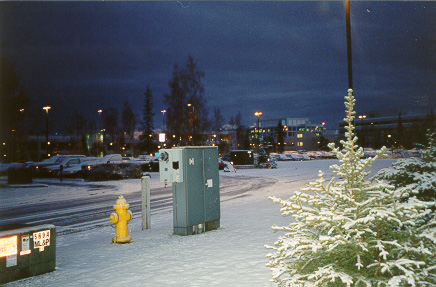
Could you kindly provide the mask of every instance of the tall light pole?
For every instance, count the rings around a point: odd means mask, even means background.
[[[102,121],[101,117],[102,111],[101,109],[98,110],[100,125],[100,131],[102,131]]]
[[[188,106],[192,106],[193,120],[193,144],[195,147],[196,143],[196,132],[195,117],[195,107],[194,105],[189,103],[189,104],[186,105]]]
[[[164,132],[165,128],[165,120],[164,115],[166,112],[166,110],[162,110],[161,112],[163,115],[163,121],[162,128],[162,132]]]
[[[358,118],[361,119],[362,131],[361,140],[360,140],[362,148],[364,147],[364,124],[363,119],[367,118],[366,117],[366,115],[359,115]]]
[[[262,112],[255,112],[254,115],[258,117],[258,122],[257,135],[258,133],[257,142],[258,148],[259,150],[260,142],[260,115],[262,115]]]
[[[103,109],[99,109],[98,111],[100,124],[100,132],[102,135],[101,140],[102,138],[103,155],[104,153],[104,139],[102,125],[102,120],[101,115],[103,111],[101,110]],[[98,144],[97,146],[97,153],[98,151]],[[97,155],[98,157],[98,154]]]
[[[50,143],[49,140],[49,138],[48,133],[49,135],[48,126],[48,112],[50,108],[51,110],[51,107],[50,106],[46,106],[42,108],[46,111],[46,154],[48,158],[49,156],[49,149],[48,147]]]
[[[25,109],[23,108],[22,108],[19,110],[21,114],[21,132],[24,137],[24,113]]]
[[[345,0],[346,20],[346,27],[347,45],[347,49],[348,69],[348,87],[349,89],[353,89],[352,67],[352,61],[351,40],[351,33],[350,12],[350,5],[349,0]]]

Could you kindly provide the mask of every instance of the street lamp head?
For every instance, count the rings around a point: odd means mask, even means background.
[[[46,106],[42,108],[46,111],[47,115],[48,114],[48,110],[52,108],[50,106]]]
[[[22,113],[23,113],[25,109],[23,108],[22,107],[19,111]]]
[[[99,110],[98,111],[99,115],[101,115],[102,111],[101,109]]]
[[[162,110],[161,113],[165,114],[166,112],[166,110]]]
[[[187,106],[189,106],[189,107],[193,105],[190,103],[188,103]]]
[[[256,117],[257,115],[258,117],[263,114],[262,113],[262,112],[256,112],[254,113]]]

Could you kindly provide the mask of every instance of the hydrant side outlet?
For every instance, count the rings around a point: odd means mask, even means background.
[[[110,222],[114,224],[118,222],[119,218],[117,214],[115,213],[111,213],[110,218]]]

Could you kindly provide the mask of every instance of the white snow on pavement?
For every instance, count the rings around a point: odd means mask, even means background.
[[[264,248],[265,244],[273,244],[280,235],[271,231],[272,224],[286,225],[292,217],[281,217],[278,205],[268,200],[268,196],[287,198],[295,191],[317,178],[318,170],[326,172],[325,178],[330,179],[333,175],[328,167],[337,160],[315,160],[303,162],[278,162],[278,169],[262,170],[251,169],[239,170],[235,173],[220,172],[220,177],[249,178],[260,178],[268,180],[268,185],[247,192],[241,197],[221,202],[221,227],[217,230],[190,236],[177,236],[172,234],[172,210],[154,215],[151,219],[151,230],[141,231],[141,214],[133,214],[134,218],[129,224],[129,228],[132,232],[132,242],[128,244],[114,244],[110,242],[115,230],[109,226],[109,217],[103,227],[57,237],[57,269],[53,272],[9,283],[4,286],[117,286],[121,284],[128,286],[275,286],[268,281],[271,277],[270,271],[266,266],[268,259],[265,255],[271,251]],[[3,206],[28,202],[58,200],[73,200],[77,197],[84,198],[90,194],[82,191],[80,195],[74,192],[75,187],[65,186],[57,188],[34,188],[15,190],[7,195],[0,190]],[[129,201],[129,193],[140,189],[140,180],[127,180],[98,183],[115,189]],[[391,166],[393,160],[379,160],[374,164],[373,171]],[[161,187],[157,173],[152,173],[152,188]],[[94,192],[104,192],[103,188]]]

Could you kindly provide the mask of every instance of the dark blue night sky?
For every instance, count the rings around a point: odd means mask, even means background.
[[[148,84],[154,94],[155,126],[161,127],[162,94],[169,92],[168,83],[171,77],[174,64],[184,66],[190,54],[198,61],[198,68],[204,72],[205,95],[211,116],[214,107],[219,107],[227,120],[241,110],[244,124],[255,123],[254,111],[262,111],[264,119],[283,117],[307,117],[317,123],[325,121],[328,128],[337,128],[344,115],[343,99],[348,89],[345,12],[344,3],[326,1],[288,2],[162,2],[0,2],[0,50],[13,65],[20,77],[35,110],[45,105],[52,106],[50,114],[60,130],[73,110],[82,111],[91,121],[97,121],[99,108],[120,107],[126,99],[134,106],[137,116],[141,115],[145,89]],[[383,111],[393,114],[426,114],[436,107],[436,2],[373,2],[351,1],[351,15],[354,89],[357,100],[357,112]]]

